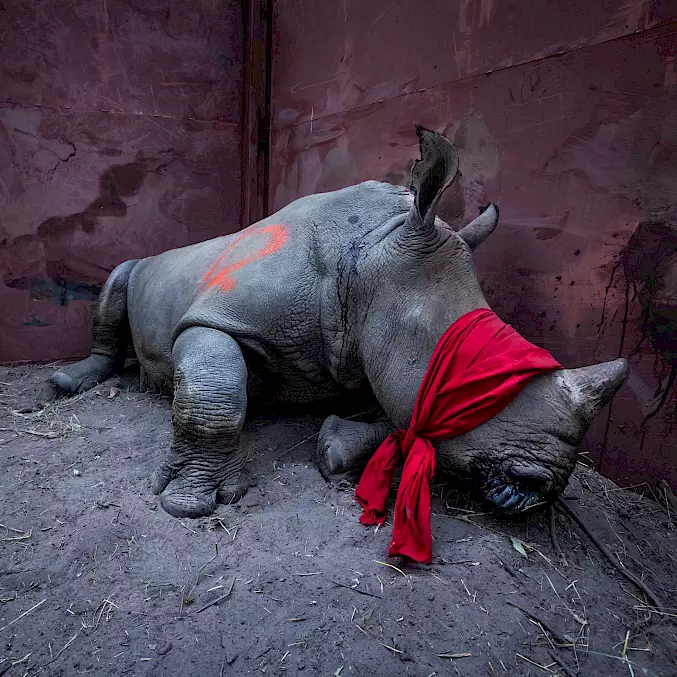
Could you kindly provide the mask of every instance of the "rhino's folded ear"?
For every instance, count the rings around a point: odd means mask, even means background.
[[[454,180],[458,172],[459,162],[457,149],[451,141],[442,135],[424,128],[419,125],[415,125],[416,131],[419,141],[421,159],[414,162],[411,174],[410,190],[415,194],[415,201],[409,218],[405,224],[405,228],[415,230],[419,235],[427,231],[433,233],[435,229],[435,219],[439,200],[443,193]]]

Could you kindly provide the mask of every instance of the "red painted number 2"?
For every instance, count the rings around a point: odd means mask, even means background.
[[[233,274],[244,267],[281,249],[286,243],[288,236],[288,230],[284,225],[274,224],[247,230],[234,240],[217,259],[205,276],[203,282],[209,288],[218,287],[224,291],[232,291],[237,283]],[[240,257],[236,257],[224,267],[221,267],[225,260],[231,258],[234,248],[241,242],[253,238],[262,239],[261,246],[253,252]]]

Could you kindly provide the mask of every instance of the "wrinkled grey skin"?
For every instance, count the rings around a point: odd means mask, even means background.
[[[411,189],[370,181],[338,191],[301,198],[257,225],[285,224],[289,236],[283,247],[232,272],[233,289],[206,288],[202,281],[219,256],[240,234],[222,237],[138,261],[127,261],[114,270],[104,287],[95,312],[91,357],[55,373],[44,385],[38,402],[85,391],[119,368],[130,339],[144,371],[155,384],[166,383],[173,391],[173,445],[152,479],[165,511],[180,518],[210,515],[218,502],[236,501],[245,491],[244,456],[239,440],[249,397],[275,401],[306,402],[365,388],[372,390],[384,412],[374,423],[351,422],[330,415],[321,429],[316,456],[324,477],[339,478],[361,467],[394,427],[407,427],[424,373],[438,339],[457,318],[473,309],[488,307],[476,276],[471,252],[495,229],[499,211],[493,204],[458,233],[435,216],[439,198],[455,178],[459,163],[455,146],[442,136],[418,127],[422,159],[413,167]],[[491,502],[511,513],[549,501],[562,491],[575,464],[578,447],[593,417],[613,396],[627,376],[627,362],[618,360],[582,369],[564,370],[535,378],[503,412],[467,434],[437,445],[438,469],[443,472],[471,478]],[[258,235],[234,245],[238,257],[259,250],[266,237]]]

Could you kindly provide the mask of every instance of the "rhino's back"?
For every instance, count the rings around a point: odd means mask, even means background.
[[[319,323],[323,295],[333,287],[332,270],[352,239],[372,230],[393,216],[408,211],[411,200],[409,192],[401,187],[370,181],[337,191],[300,198],[269,217],[237,233],[171,251],[143,260],[134,268],[130,279],[128,305],[132,335],[139,358],[156,379],[172,380],[171,351],[174,338],[187,326],[210,326],[227,332],[275,369],[284,371],[286,362],[319,380],[324,379],[321,331]]]
[[[375,181],[367,181],[346,188],[330,192],[318,193],[298,199],[282,209],[270,218],[300,225],[318,238],[316,245],[322,255],[331,259],[347,247],[352,240],[376,229],[394,217],[408,212],[413,202],[413,197],[408,189],[387,183]]]

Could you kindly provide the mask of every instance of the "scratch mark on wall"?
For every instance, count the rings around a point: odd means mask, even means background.
[[[674,87],[677,83],[677,72],[675,68],[675,61],[674,57],[666,57],[666,69],[664,78],[663,87]]]
[[[386,14],[388,10],[384,9],[376,18],[369,26],[368,31],[370,31],[377,22]]]
[[[480,21],[479,19],[480,28],[489,25],[493,16],[494,11],[495,7],[495,0],[481,0],[480,5]]]

